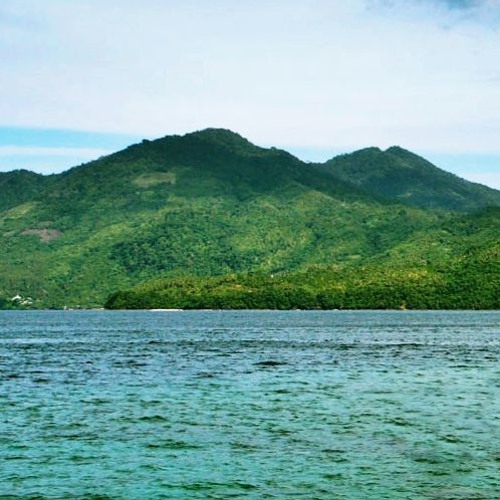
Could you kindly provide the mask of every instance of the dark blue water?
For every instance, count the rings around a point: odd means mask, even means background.
[[[0,498],[108,498],[127,499],[190,498],[416,499],[500,499],[500,312],[90,312],[0,312]]]

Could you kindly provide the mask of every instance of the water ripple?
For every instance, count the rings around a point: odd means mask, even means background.
[[[500,499],[500,449],[494,438],[500,430],[500,312],[447,313],[405,312],[236,312],[204,311],[157,313],[141,312],[18,312],[0,312],[0,499],[49,499],[264,498],[345,499]]]

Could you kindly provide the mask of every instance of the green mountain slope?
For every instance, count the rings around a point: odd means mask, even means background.
[[[307,165],[285,151],[257,147],[237,134],[222,129],[209,129],[182,136],[169,136],[153,141],[144,141],[114,154],[50,177],[26,173],[0,176],[0,199],[6,200],[0,209],[0,297],[30,296],[35,307],[88,307],[101,305],[110,293],[161,277],[172,278],[193,276],[206,277],[253,272],[271,274],[305,270],[313,266],[328,267],[337,271],[354,269],[372,261],[381,261],[394,254],[419,235],[429,234],[451,217],[443,213],[410,206],[388,199],[386,193],[369,193],[364,186],[333,176],[328,165]],[[482,198],[472,189],[468,203],[489,204],[490,190]]]
[[[111,294],[106,303],[106,307],[112,309],[129,308],[166,308],[289,309],[293,308],[308,309],[500,309],[500,242],[498,238],[500,209],[496,208],[472,216],[453,217],[429,230],[416,232],[406,241],[396,246],[384,255],[366,261],[359,265],[341,268],[334,266],[311,266],[307,269],[275,274],[261,273],[232,274],[222,277],[181,278],[153,280],[136,287]]]
[[[385,151],[375,148],[368,148],[349,154],[339,156],[327,162],[323,166],[334,178],[350,182],[369,194],[375,194],[415,206],[431,209],[440,209],[458,211],[468,211],[475,210],[489,206],[500,206],[500,192],[484,186],[467,181],[436,167],[426,160],[410,152],[398,147],[392,147]]]
[[[9,172],[0,172],[0,212],[28,201],[42,193],[50,184],[54,176],[45,176],[25,170],[17,170]]]

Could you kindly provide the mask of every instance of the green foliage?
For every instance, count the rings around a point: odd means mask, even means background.
[[[0,173],[0,211],[6,210],[26,202],[35,198],[46,188],[50,185],[55,176],[45,176],[24,170],[16,170],[10,172]]]
[[[500,309],[500,244],[493,248],[477,250],[470,249],[459,257],[435,266],[392,268],[377,263],[344,270],[317,267],[306,270],[276,275],[243,275],[222,277],[190,278],[154,281],[132,289],[116,292],[109,297],[104,306],[110,309],[132,309],[163,308],[197,309],[202,308],[221,309]]]
[[[353,153],[339,156],[326,163],[323,168],[335,178],[350,182],[354,184],[367,193],[374,194],[423,208],[462,211],[476,210],[490,205],[495,206],[500,205],[500,192],[493,189],[466,181],[452,174],[439,169],[424,159],[410,152],[398,147],[392,147],[385,151],[375,148],[364,149]]]
[[[425,161],[401,150],[359,152],[364,161],[356,160],[360,170],[336,177],[330,165],[308,165],[282,150],[260,148],[228,130],[209,129],[180,137],[172,136],[142,143],[58,175],[45,177],[27,172],[0,173],[0,294],[5,297],[19,295],[33,297],[35,307],[99,307],[115,290],[123,290],[112,300],[136,307],[170,303],[186,307],[271,307],[275,308],[348,307],[364,302],[387,308],[406,297],[398,296],[389,302],[382,286],[386,270],[430,269],[429,284],[441,277],[439,269],[449,269],[470,251],[477,256],[488,255],[499,231],[496,211],[459,215],[410,206],[411,196],[403,201],[397,188],[422,169],[430,186],[436,186],[439,169],[421,165]],[[498,193],[461,181],[471,189],[460,194],[461,208],[489,204]],[[133,288],[160,277],[179,285],[154,291]],[[382,181],[372,189],[361,167],[366,163],[378,171]],[[451,206],[446,185],[432,190],[432,199],[443,198],[436,206]],[[243,283],[226,282],[228,275],[243,277]],[[359,280],[372,276],[378,279],[362,286]],[[392,182],[392,190],[381,192],[381,187]],[[390,287],[411,286],[396,280]],[[403,162],[410,173],[400,176]],[[473,282],[472,271],[461,279]],[[198,291],[186,293],[185,284]]]

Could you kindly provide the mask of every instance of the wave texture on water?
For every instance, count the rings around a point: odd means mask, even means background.
[[[319,312],[307,311],[77,312],[34,312],[0,311],[0,498],[75,498],[114,499],[197,498],[418,499],[500,499],[500,432],[500,312]]]

